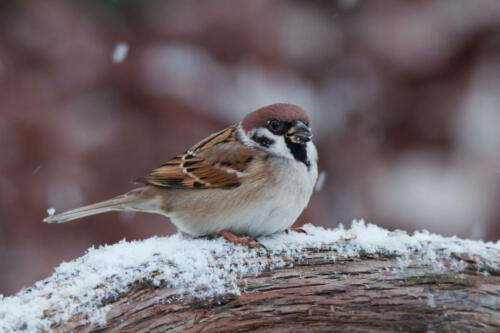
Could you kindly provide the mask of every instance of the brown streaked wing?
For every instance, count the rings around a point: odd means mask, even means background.
[[[241,177],[247,168],[248,164],[252,159],[252,148],[240,145],[236,135],[236,125],[235,125],[213,134],[207,138],[199,142],[186,152],[178,155],[147,175],[144,180],[145,183],[161,187],[193,189],[220,188],[230,188],[239,186],[241,183]]]
[[[222,143],[237,143],[238,141],[236,135],[236,125],[232,125],[232,126],[220,131],[210,135],[210,136],[203,140],[199,142],[189,149],[188,152],[197,153],[201,151],[205,150],[215,145]]]

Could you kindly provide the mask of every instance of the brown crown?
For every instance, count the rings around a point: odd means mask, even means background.
[[[308,116],[304,110],[296,105],[283,103],[277,103],[275,104],[269,105],[252,112],[245,116],[241,123],[242,129],[247,133],[251,130],[257,127],[263,127],[267,125],[268,121],[273,120],[277,120],[287,122],[292,122],[298,120],[308,125],[309,121]]]

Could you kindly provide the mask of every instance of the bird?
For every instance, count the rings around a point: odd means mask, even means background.
[[[308,204],[318,175],[317,161],[318,157],[317,150],[312,141],[312,134],[307,113],[300,106],[284,103],[277,103],[262,107],[248,114],[239,122],[209,136],[182,153],[175,156],[146,175],[134,181],[139,187],[107,200],[46,217],[43,221],[49,223],[61,223],[96,214],[112,211],[130,211],[154,213],[168,217],[180,232],[196,237],[223,237],[229,241],[254,247],[260,247],[255,238],[290,230],[303,231],[299,228],[290,228]]]

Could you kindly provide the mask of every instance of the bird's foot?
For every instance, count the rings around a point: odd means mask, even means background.
[[[287,228],[289,229],[285,229],[285,233],[288,234],[291,232],[293,232],[302,233],[307,235],[307,233],[304,229],[300,228]]]
[[[251,237],[246,236],[242,237],[243,236],[238,236],[227,230],[223,230],[217,233],[217,237],[222,237],[228,241],[233,243],[247,246],[250,248],[264,248],[265,250],[265,247],[253,238]]]

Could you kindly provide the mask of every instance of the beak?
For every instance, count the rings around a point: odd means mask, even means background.
[[[296,121],[294,127],[293,125],[287,133],[287,135],[291,140],[292,142],[297,143],[303,144],[311,140],[312,136],[312,134],[310,128],[305,124],[301,121]]]

